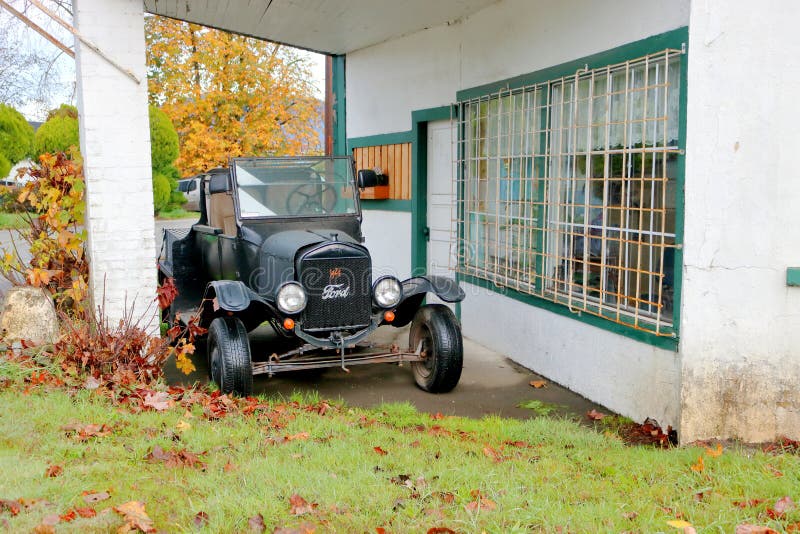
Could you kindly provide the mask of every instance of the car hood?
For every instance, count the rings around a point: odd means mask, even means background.
[[[340,230],[322,228],[324,229],[294,230],[289,230],[277,233],[265,239],[261,246],[262,254],[271,256],[277,259],[293,261],[297,252],[303,248],[325,242],[338,242],[358,245],[358,241]]]

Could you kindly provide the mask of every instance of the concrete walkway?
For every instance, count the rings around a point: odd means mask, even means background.
[[[271,378],[262,375],[255,378],[255,392],[287,397],[296,392],[318,392],[322,399],[344,400],[348,405],[360,407],[374,407],[386,402],[411,402],[422,412],[475,417],[493,414],[523,419],[538,416],[535,411],[516,407],[522,401],[537,400],[554,408],[553,415],[575,416],[582,417],[592,408],[605,412],[603,408],[564,388],[549,382],[545,388],[535,389],[529,383],[543,378],[516,364],[502,355],[465,338],[464,367],[460,383],[451,393],[437,395],[426,393],[415,386],[410,367],[393,364],[377,364],[350,367],[350,374],[336,368],[321,370],[281,374]],[[205,346],[201,344],[194,359],[197,371],[188,376],[181,374],[170,360],[165,369],[169,383],[191,384],[196,381],[203,383],[207,382],[207,370]],[[251,334],[251,346],[254,355],[271,353],[270,347],[276,340],[269,327],[261,327]],[[407,343],[408,329],[382,327],[370,339],[378,343],[398,342],[402,346]]]

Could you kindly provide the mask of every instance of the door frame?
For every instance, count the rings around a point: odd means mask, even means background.
[[[411,262],[411,268],[412,276],[423,275],[427,272],[427,252],[428,236],[426,231],[427,227],[428,178],[427,173],[428,158],[427,133],[429,122],[455,119],[457,114],[457,108],[451,105],[443,106],[412,111],[412,147],[412,216],[411,227],[412,231]]]
[[[428,194],[428,145],[427,141],[428,123],[443,120],[457,120],[458,109],[455,104],[412,111],[412,144],[411,148],[412,156],[412,212],[411,229],[412,233],[411,248],[411,277],[427,274],[427,251],[429,238],[427,214]],[[461,302],[456,302],[455,307],[456,318],[461,319]],[[460,281],[457,270],[454,274],[456,283]]]

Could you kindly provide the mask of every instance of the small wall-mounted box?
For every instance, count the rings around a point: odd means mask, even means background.
[[[792,287],[796,287],[800,286],[800,267],[787,267],[786,281],[787,285]]]

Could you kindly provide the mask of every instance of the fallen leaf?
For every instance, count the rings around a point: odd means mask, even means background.
[[[277,527],[274,529],[273,534],[314,534],[316,531],[316,526],[310,523],[304,522],[295,528],[283,527]]]
[[[771,508],[767,509],[766,512],[768,516],[774,519],[782,518],[788,512],[795,508],[795,504],[790,497],[784,496],[776,501],[775,505]]]
[[[483,449],[483,454],[487,457],[491,459],[496,463],[500,463],[507,459],[501,453],[493,448],[486,445]]]
[[[691,470],[699,473],[704,471],[704,461],[702,456],[699,456],[698,459],[697,463],[691,466]]]
[[[195,516],[193,521],[195,528],[202,528],[208,524],[209,519],[208,514],[203,511],[199,511]]]
[[[109,425],[103,424],[87,424],[74,423],[60,427],[61,430],[67,432],[67,435],[71,433],[73,437],[79,441],[86,441],[91,438],[98,438],[107,436],[111,434],[113,429]]]
[[[773,508],[778,513],[783,514],[792,510],[795,508],[795,504],[790,497],[784,496],[778,500]]]
[[[18,501],[14,500],[10,500],[0,499],[0,512],[7,510],[13,516],[17,516],[22,508],[22,504]]]
[[[92,376],[89,376],[84,383],[84,388],[90,390],[94,390],[100,387],[101,383],[98,379]]]
[[[176,424],[176,429],[181,432],[184,432],[190,429],[191,429],[191,424],[182,420],[178,420],[180,421]]]
[[[449,528],[445,527],[433,527],[433,528],[428,529],[427,534],[455,534],[457,533],[453,530]]]
[[[783,473],[779,470],[770,464],[766,464],[765,469],[767,469],[776,477],[783,477]]]
[[[376,453],[382,456],[388,454],[388,452],[383,449],[379,446],[376,446],[372,448]]]
[[[543,388],[547,386],[547,382],[543,380],[534,380],[529,382],[530,386],[531,386],[537,389]]]
[[[737,501],[733,501],[733,505],[743,509],[758,506],[766,501],[763,499],[748,499],[750,500]]]
[[[154,445],[150,453],[145,456],[145,460],[151,463],[162,462],[169,467],[183,467],[198,468],[202,470],[206,469],[206,464],[199,459],[199,454],[193,453],[185,449],[177,450],[164,450],[159,445]]]
[[[60,476],[63,472],[63,467],[59,465],[50,465],[46,470],[45,475],[46,477],[53,478]]]
[[[638,517],[638,513],[633,511],[629,512],[626,512],[622,514],[625,519],[632,520],[636,519]]]
[[[749,524],[740,524],[735,527],[735,534],[777,534],[776,531],[768,527]]]
[[[382,527],[376,527],[376,534],[386,534],[386,529]]]
[[[441,501],[447,504],[451,504],[453,503],[455,499],[455,495],[453,493],[449,492],[437,492],[436,494]]]
[[[290,442],[290,441],[301,440],[307,440],[310,436],[308,432],[301,432],[296,434],[285,436],[285,441]]]
[[[89,518],[94,517],[98,514],[93,508],[87,507],[83,507],[81,508],[75,508],[74,510],[77,514],[79,516],[83,518]]]
[[[97,493],[85,493],[83,498],[86,503],[90,504],[106,500],[110,498],[110,494],[107,492],[99,492]]]
[[[599,420],[605,417],[607,415],[598,411],[594,409],[590,410],[592,411],[587,412],[587,417],[591,420]]]
[[[263,515],[259,513],[248,520],[248,529],[252,532],[262,533],[266,531],[266,526],[264,520]]]
[[[157,411],[163,411],[169,409],[174,402],[170,397],[168,392],[155,392],[146,394],[143,401],[143,405],[152,408]]]
[[[671,526],[675,528],[682,529],[688,528],[693,526],[688,522],[684,520],[671,520],[667,521],[667,523],[670,527]]]
[[[64,514],[60,515],[60,520],[66,522],[70,522],[74,520],[77,516],[76,512],[74,510],[70,510]]]
[[[122,516],[126,523],[125,526],[132,530],[138,529],[145,533],[152,532],[156,532],[152,521],[147,514],[145,510],[145,503],[138,501],[130,501],[119,506],[113,509]]]
[[[478,490],[472,490],[470,494],[474,500],[470,502],[466,505],[466,509],[470,511],[485,510],[492,510],[496,509],[496,503],[493,501],[487,498]]]
[[[718,457],[722,455],[723,453],[723,448],[721,444],[717,444],[716,448],[712,449],[707,447],[705,449],[706,454],[710,457]]]
[[[290,506],[290,513],[293,515],[302,515],[308,513],[312,513],[318,507],[317,503],[309,503],[303,498],[299,494],[294,494],[289,498]]]

